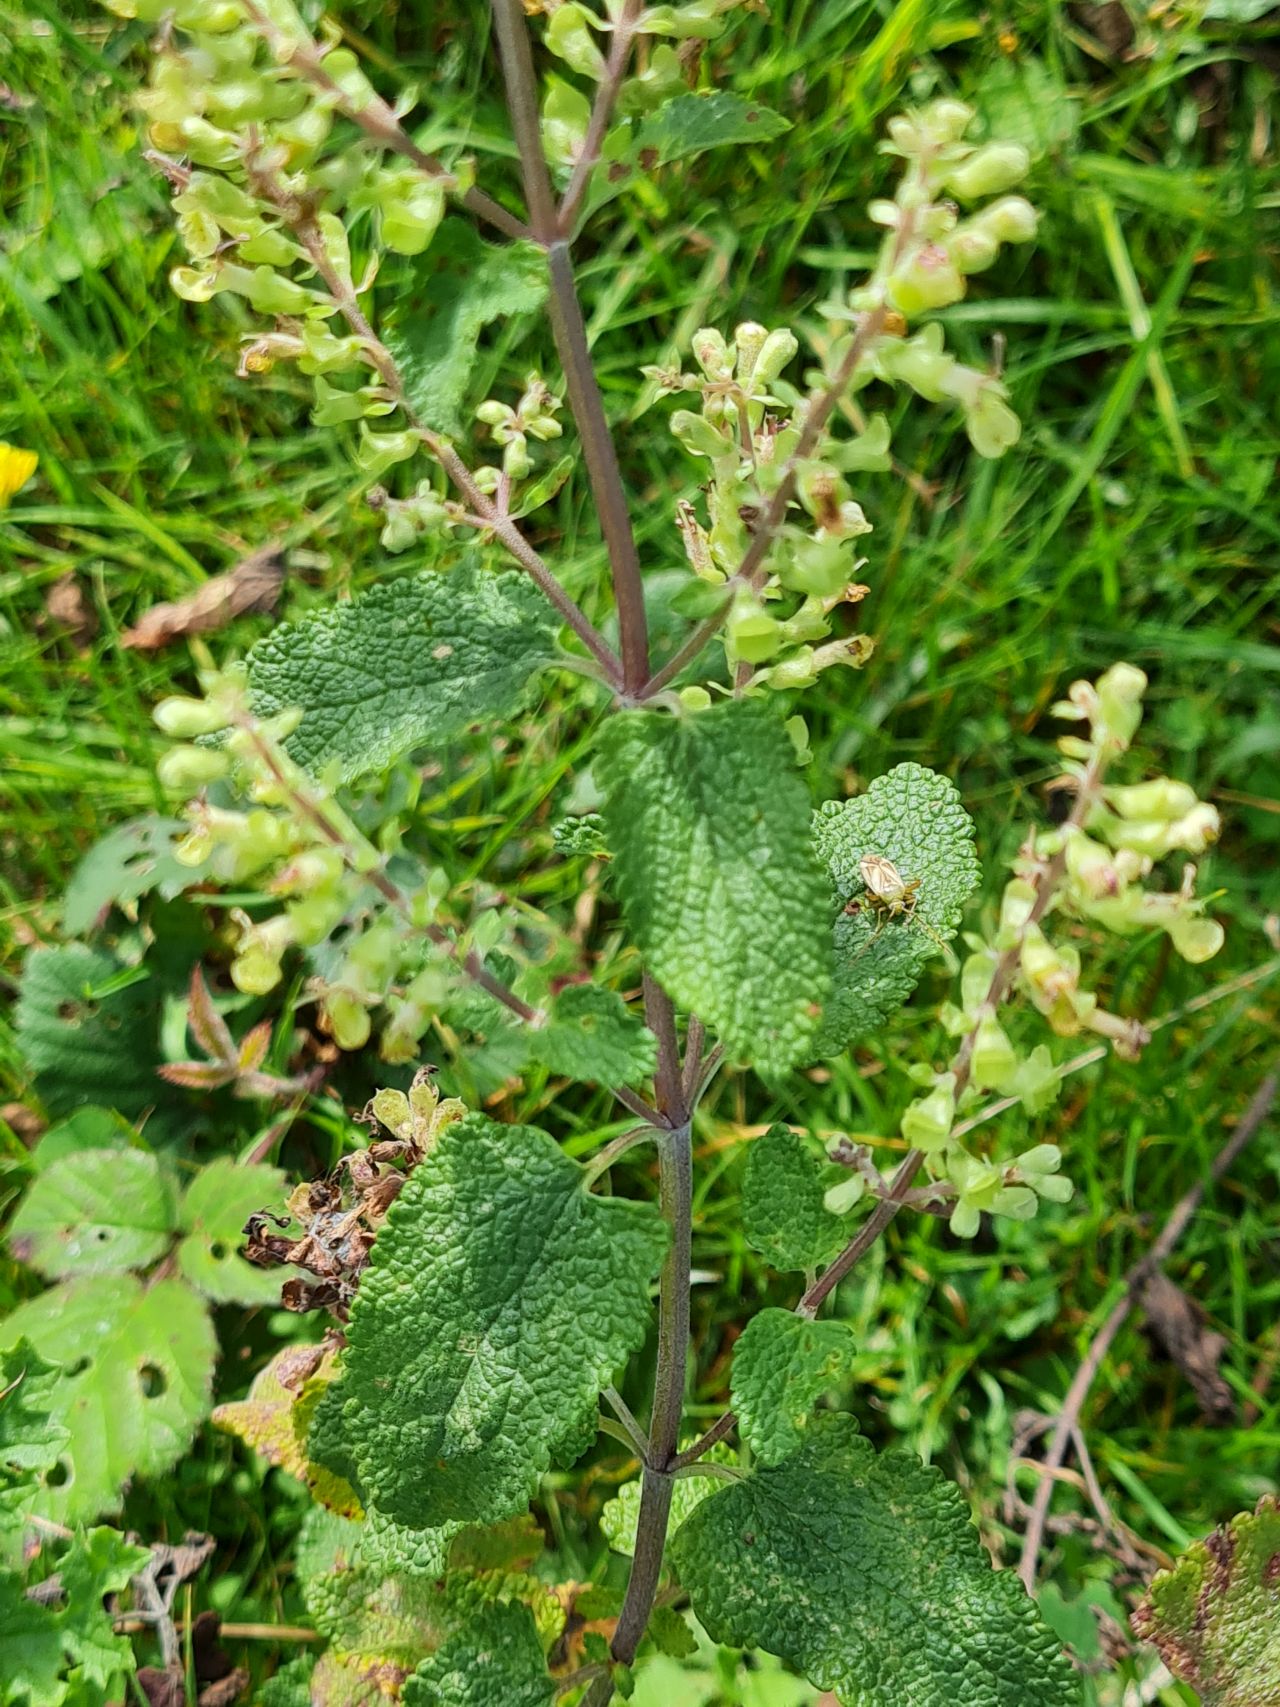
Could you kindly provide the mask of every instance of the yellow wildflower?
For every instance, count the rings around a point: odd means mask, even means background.
[[[11,497],[29,480],[37,467],[38,459],[36,453],[0,442],[0,507],[6,505]]]

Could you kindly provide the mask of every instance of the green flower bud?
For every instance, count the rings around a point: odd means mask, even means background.
[[[1000,1189],[991,1200],[990,1211],[994,1214],[1017,1220],[1028,1220],[1034,1218],[1037,1208],[1036,1194],[1028,1187],[1015,1185]]]
[[[690,712],[698,712],[708,709],[712,702],[710,693],[703,687],[692,685],[681,689],[678,696],[683,706]]]
[[[752,369],[751,378],[752,389],[757,392],[765,390],[777,379],[799,350],[798,339],[787,329],[777,329],[768,335],[760,349]]]
[[[678,410],[671,417],[670,426],[672,433],[691,454],[719,459],[732,451],[732,444],[700,415],[687,410]]]
[[[965,287],[962,275],[946,250],[935,244],[927,244],[914,251],[887,282],[887,295],[891,305],[909,317],[950,305],[963,299]]]
[[[1118,663],[1107,670],[1096,684],[1096,711],[1094,715],[1095,733],[1120,750],[1127,748],[1141,720],[1143,695],[1147,686],[1147,677],[1139,668],[1125,663]]]
[[[694,0],[694,3],[679,6],[663,5],[649,7],[640,14],[639,32],[648,35],[665,35],[680,39],[713,39],[721,34],[726,22],[720,15],[721,9],[720,0]]]
[[[445,194],[440,184],[415,172],[394,174],[393,185],[380,199],[380,234],[385,245],[393,252],[409,256],[420,254],[427,249],[442,219],[445,206]]]
[[[153,708],[152,719],[164,733],[188,742],[199,736],[215,733],[226,725],[227,719],[225,709],[206,700],[200,700],[175,695],[161,701]]]
[[[240,164],[242,145],[238,136],[232,132],[215,126],[199,116],[190,116],[183,119],[180,125],[180,151],[187,153],[198,165],[224,169]],[[159,136],[152,136],[158,146],[163,146]]]
[[[957,229],[948,239],[947,249],[960,272],[966,276],[981,272],[993,264],[999,254],[999,245],[995,235],[975,224],[968,224]]]
[[[157,777],[163,787],[174,792],[192,793],[225,776],[230,768],[230,756],[221,749],[182,745],[171,749],[162,756],[157,766]]]
[[[1018,1066],[1018,1056],[1011,1042],[994,1014],[985,1013],[980,1020],[975,1033],[975,1043],[971,1059],[971,1076],[973,1084],[980,1089],[995,1089],[1003,1091],[1009,1088]]]
[[[1018,243],[1030,241],[1035,237],[1038,224],[1038,215],[1032,204],[1023,197],[1009,196],[991,204],[976,216],[975,223],[988,232],[1000,243]]]
[[[785,730],[792,743],[799,766],[807,766],[812,760],[813,755],[810,747],[809,732],[805,718],[798,714],[787,719],[784,725]]]
[[[360,430],[360,441],[356,454],[357,465],[369,472],[377,471],[414,456],[420,447],[420,442],[416,433],[408,430],[391,433],[376,433],[363,423]]]
[[[259,313],[274,315],[301,315],[314,308],[325,306],[328,313],[336,313],[336,305],[264,264],[254,268],[243,288],[238,282],[230,286],[246,297]]]
[[[707,379],[714,381],[725,381],[732,377],[733,367],[727,344],[722,334],[715,328],[704,327],[694,333],[691,346],[694,357]]]
[[[935,1154],[945,1148],[950,1140],[955,1114],[954,1075],[948,1074],[932,1091],[910,1103],[904,1112],[901,1123],[902,1135],[910,1145],[923,1151],[926,1155]]]
[[[321,1024],[342,1051],[356,1051],[368,1043],[372,1028],[368,1009],[351,992],[340,989],[331,989],[325,993],[321,1009]]]
[[[359,112],[377,99],[376,93],[362,70],[355,54],[347,48],[334,48],[323,57],[323,68],[328,77],[337,85],[353,111]]]
[[[959,142],[974,118],[974,109],[962,101],[947,96],[931,102],[924,110],[921,116],[922,124],[935,144],[942,145]]]
[[[1208,918],[1184,915],[1176,918],[1169,925],[1168,934],[1176,952],[1190,964],[1201,964],[1214,957],[1223,946],[1225,939],[1224,929],[1217,921]]]
[[[871,417],[863,431],[854,439],[837,446],[830,454],[830,460],[845,474],[860,472],[884,472],[892,466],[890,428],[887,418],[880,413]]]
[[[250,927],[241,935],[236,956],[230,968],[232,981],[241,992],[253,996],[265,996],[281,982],[281,964],[284,954],[292,942],[292,925],[283,914]]]
[[[979,455],[991,459],[998,459],[1019,440],[1022,427],[1017,416],[1004,400],[1003,387],[992,381],[980,390],[975,406],[965,413],[966,432],[974,449]]]
[[[805,646],[798,652],[772,666],[764,677],[769,687],[778,691],[787,691],[808,687],[817,677],[818,671],[815,665],[813,649]]]
[[[1162,819],[1167,821],[1184,816],[1199,804],[1195,792],[1186,784],[1164,777],[1159,777],[1139,784],[1108,786],[1105,792],[1106,803],[1124,819]]]
[[[599,21],[583,7],[571,1],[559,7],[551,16],[545,37],[548,50],[565,61],[574,71],[598,81],[605,75],[606,61],[593,36],[591,26],[599,28]]]
[[[591,117],[591,103],[584,94],[563,80],[552,76],[547,79],[547,92],[542,111],[544,144],[550,164],[563,167],[571,166],[576,162],[585,141]]]
[[[293,265],[301,256],[301,250],[282,233],[274,229],[264,228],[238,245],[237,252],[239,259],[254,266],[285,267]]]
[[[776,654],[783,642],[780,623],[752,601],[742,600],[730,615],[726,626],[728,641],[734,655],[743,661],[754,664],[766,662]]]
[[[971,200],[999,194],[1021,181],[1030,169],[1030,157],[1026,149],[1015,143],[994,142],[976,150],[965,161],[946,169],[943,179],[946,188],[963,200]]]
[[[831,1187],[824,1193],[823,1208],[831,1215],[841,1217],[847,1214],[866,1194],[866,1184],[861,1175],[855,1172]]]

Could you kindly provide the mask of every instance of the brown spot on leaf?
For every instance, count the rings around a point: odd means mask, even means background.
[[[285,572],[283,558],[277,547],[267,546],[243,559],[228,572],[210,579],[184,600],[153,605],[122,637],[123,646],[141,650],[157,650],[187,636],[221,629],[243,613],[272,611],[279,596]]]

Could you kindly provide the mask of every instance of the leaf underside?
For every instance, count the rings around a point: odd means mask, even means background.
[[[832,1414],[815,1419],[804,1447],[787,1459],[705,1500],[675,1535],[672,1563],[712,1639],[737,1646],[760,1646],[798,1667],[818,1688],[834,1690],[846,1707],[1078,1707],[1079,1681],[1015,1576],[993,1571],[959,1491],[935,1470],[902,1453],[876,1454],[848,1416]]]
[[[1280,1707],[1280,1500],[1265,1495],[1254,1512],[1241,1514],[1183,1553],[1171,1570],[1157,1574],[1132,1620],[1135,1633],[1155,1644],[1171,1673],[1197,1691],[1205,1707]]]

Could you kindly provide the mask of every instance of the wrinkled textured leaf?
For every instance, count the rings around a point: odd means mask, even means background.
[[[865,794],[845,802],[827,801],[814,816],[814,842],[819,857],[829,872],[839,908],[834,926],[835,982],[815,1048],[819,1055],[835,1054],[879,1026],[910,996],[928,960],[958,929],[964,904],[980,882],[981,873],[973,848],[974,826],[950,780],[914,763],[906,763],[876,779]],[[861,859],[871,853],[890,859],[904,881],[920,879],[912,915],[885,919],[870,904],[860,870]],[[856,913],[843,910],[848,902],[858,903]]]
[[[800,1447],[814,1418],[814,1405],[847,1366],[854,1346],[849,1326],[838,1321],[810,1321],[780,1308],[765,1308],[752,1318],[734,1346],[731,1387],[732,1404],[744,1439],[764,1464],[775,1464]]]
[[[689,93],[669,99],[643,120],[634,148],[643,163],[656,154],[653,164],[662,165],[722,146],[737,146],[771,141],[791,128],[790,123],[778,113],[740,95],[725,91],[707,94]]]
[[[402,1696],[407,1707],[548,1707],[555,1693],[530,1612],[519,1604],[490,1606],[431,1655],[406,1682]]]
[[[809,847],[807,790],[795,767],[793,749],[780,721],[761,702],[740,699],[688,717],[631,711],[612,719],[603,734],[596,774],[605,791],[604,815],[616,886],[629,927],[655,977],[676,1001],[697,1013],[733,1055],[745,1057],[767,1070],[781,1070],[812,1051],[811,1038],[831,972],[825,888]]]
[[[66,1115],[87,1104],[113,1108],[132,1120],[147,1110],[173,1112],[180,1104],[180,1094],[157,1078],[161,1001],[155,980],[144,979],[107,994],[98,994],[125,971],[117,959],[79,944],[33,950],[24,965],[16,1014],[18,1042],[46,1107],[54,1117]]]
[[[461,412],[483,327],[502,316],[536,311],[545,299],[548,285],[546,258],[542,249],[530,242],[491,244],[481,239],[466,220],[446,217],[422,261],[412,288],[404,292],[397,323],[387,334],[387,342],[402,373],[413,414],[425,426],[446,434],[461,430]]]
[[[744,1235],[749,1243],[779,1272],[808,1272],[829,1261],[843,1242],[843,1222],[825,1209],[820,1166],[801,1137],[777,1124],[750,1145],[744,1174],[742,1207]]]
[[[789,1459],[711,1495],[683,1525],[672,1542],[672,1564],[712,1638],[733,1645],[760,1646],[793,1664],[818,1686],[833,1691],[850,1707],[1079,1707],[1079,1681],[1014,1574],[993,1572],[959,1491],[935,1470],[902,1453],[877,1454],[849,1417],[834,1414],[815,1419],[805,1445]]]
[[[311,1679],[317,1663],[314,1655],[300,1655],[287,1662],[258,1688],[256,1707],[313,1707],[314,1698],[311,1687]]]
[[[64,1366],[51,1398],[53,1420],[70,1431],[70,1440],[60,1460],[68,1472],[66,1480],[44,1486],[35,1510],[57,1521],[89,1520],[120,1508],[124,1487],[134,1475],[158,1475],[178,1460],[207,1409],[217,1342],[203,1304],[181,1280],[161,1280],[145,1290],[134,1275],[89,1276],[64,1283],[19,1306],[0,1326],[0,1345],[12,1346],[25,1335],[44,1357]]]
[[[47,1276],[59,1278],[81,1274],[121,1272],[146,1266],[166,1251],[175,1224],[172,1193],[155,1157],[140,1150],[106,1149],[65,1156],[51,1165],[34,1181],[11,1223],[8,1240],[11,1253]]]
[[[360,1502],[349,1482],[309,1458],[306,1439],[316,1400],[336,1374],[336,1354],[317,1346],[290,1346],[278,1353],[256,1376],[245,1399],[217,1405],[210,1418],[215,1425],[239,1437],[271,1463],[307,1484],[319,1505],[346,1518],[360,1515]]]
[[[294,624],[280,625],[252,649],[248,662],[255,710],[264,718],[291,707],[303,711],[302,721],[286,743],[293,759],[315,773],[335,764],[343,780],[382,770],[416,747],[449,740],[469,724],[508,713],[526,696],[530,682],[553,655],[555,628],[551,609],[532,585],[517,572],[489,573],[466,563],[450,573],[430,573],[377,584],[361,597]]]
[[[621,1486],[614,1498],[604,1504],[600,1517],[601,1529],[614,1551],[630,1556],[634,1554],[642,1493],[642,1480],[638,1477]],[[695,1473],[677,1478],[674,1483],[669,1527],[673,1532],[723,1482],[716,1478]]]
[[[181,1222],[186,1234],[177,1251],[180,1272],[200,1291],[215,1301],[249,1304],[279,1302],[282,1281],[292,1270],[265,1270],[254,1267],[239,1254],[245,1223],[251,1214],[278,1206],[287,1193],[283,1171],[267,1165],[243,1165],[223,1156],[205,1166],[187,1188],[181,1204]]]
[[[609,1087],[634,1084],[652,1074],[656,1063],[657,1040],[615,991],[592,985],[576,985],[565,988],[554,1000],[547,1025],[527,1036],[531,1054],[555,1073]]]
[[[1280,1505],[1275,1496],[1264,1496],[1253,1513],[1242,1513],[1184,1552],[1171,1570],[1158,1573],[1131,1620],[1136,1634],[1154,1643],[1172,1674],[1195,1689],[1205,1707],[1280,1707]]]
[[[651,1205],[594,1197],[583,1191],[583,1172],[544,1132],[470,1116],[447,1128],[390,1208],[353,1305],[341,1388],[345,1434],[368,1499],[398,1521],[430,1529],[452,1520],[497,1521],[524,1507],[537,1481],[623,1359],[642,1342],[649,1314],[649,1283],[666,1245],[666,1227]]]
[[[188,833],[189,826],[181,820],[148,815],[123,824],[96,843],[81,860],[71,878],[63,900],[63,928],[70,937],[89,932],[112,905],[126,905],[154,891],[169,900],[199,880],[200,869],[178,863],[173,852],[174,842]]]

